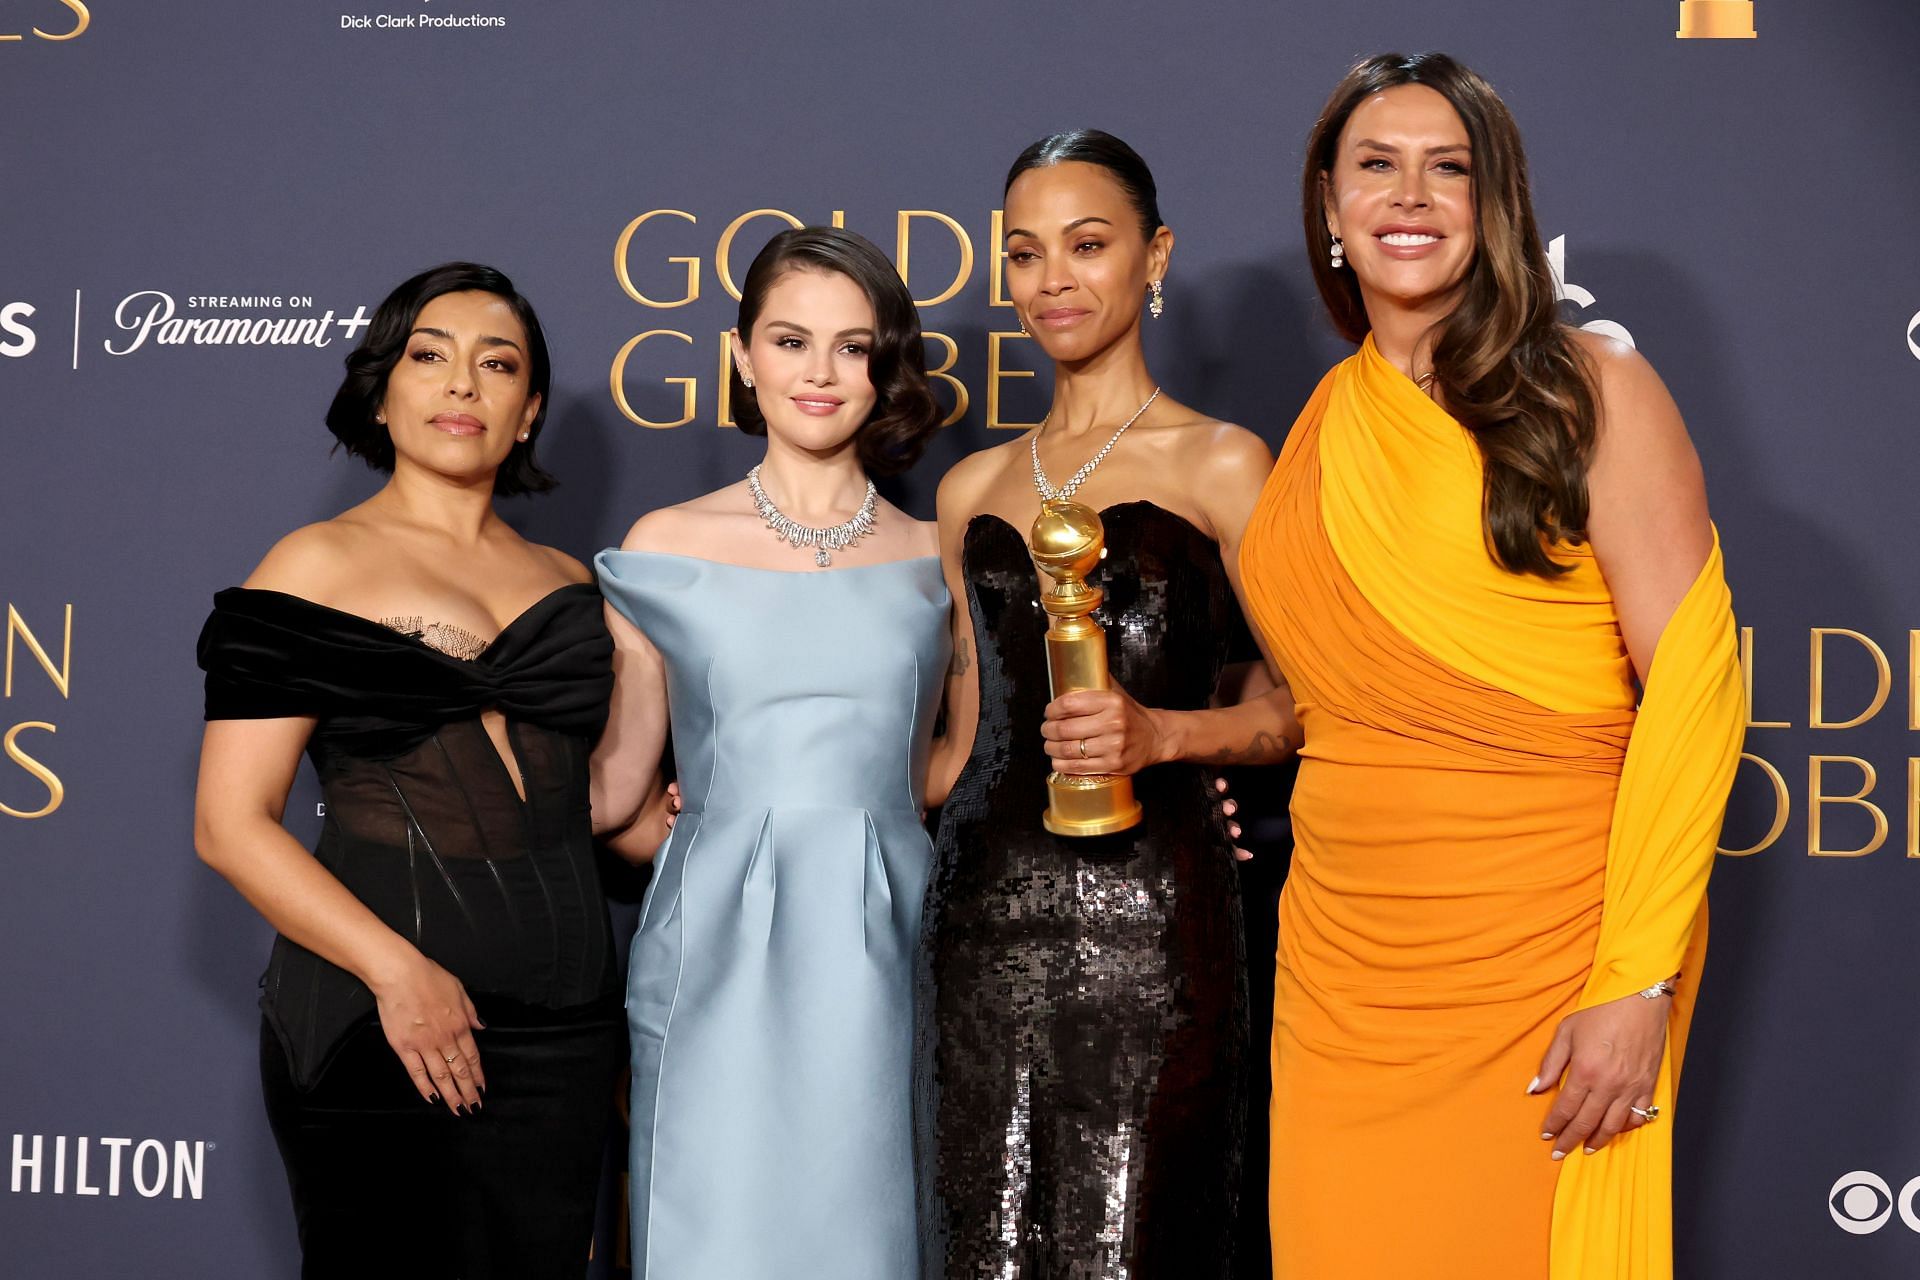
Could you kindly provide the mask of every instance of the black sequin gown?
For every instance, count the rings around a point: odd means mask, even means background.
[[[1134,778],[1145,821],[1130,831],[1096,838],[1056,838],[1041,827],[1048,762],[1040,732],[1049,693],[1039,581],[1022,532],[993,516],[975,517],[964,534],[964,574],[978,653],[981,708],[973,751],[943,811],[927,917],[923,1100],[929,1116],[925,1267],[927,1280],[1209,1280],[1231,1274],[1249,1066],[1245,956],[1237,868],[1202,765],[1157,765]],[[1108,557],[1090,582],[1102,588],[1113,678],[1144,706],[1183,710],[1205,707],[1224,664],[1253,652],[1215,543],[1186,520],[1144,501],[1104,510]]]

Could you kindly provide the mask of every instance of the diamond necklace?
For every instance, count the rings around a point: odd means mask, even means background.
[[[1070,498],[1108,454],[1120,438],[1145,412],[1162,392],[1157,385],[1144,403],[1113,435],[1100,450],[1063,485],[1057,488],[1052,486],[1044,471],[1038,455],[1038,440],[1050,419],[1051,411],[1035,431],[1030,443],[1034,483],[1041,497],[1049,501],[1062,501]]]
[[[782,540],[795,547],[810,546],[814,548],[814,563],[823,569],[831,564],[831,552],[843,551],[874,530],[877,490],[869,478],[863,504],[852,518],[837,525],[821,528],[800,525],[779,511],[760,484],[761,465],[757,465],[748,473],[747,482],[755,507],[767,526]]]

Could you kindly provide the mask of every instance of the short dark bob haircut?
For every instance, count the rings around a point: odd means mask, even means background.
[[[1028,146],[1013,163],[1005,181],[1003,196],[1024,172],[1068,162],[1088,163],[1106,169],[1125,193],[1138,218],[1144,238],[1151,241],[1164,223],[1157,202],[1157,188],[1150,169],[1140,155],[1125,141],[1100,130],[1081,129],[1049,135]]]
[[[866,295],[875,315],[875,339],[868,356],[868,378],[878,394],[874,408],[855,435],[855,447],[865,470],[882,477],[905,471],[919,459],[943,417],[928,384],[923,336],[917,309],[898,272],[879,249],[855,232],[818,226],[786,230],[775,236],[755,258],[742,285],[737,327],[743,341],[748,341],[772,286],[790,270],[833,272],[850,278]],[[753,392],[745,387],[736,364],[731,373],[732,401],[737,426],[748,435],[764,435],[767,427]]]
[[[450,262],[417,274],[397,287],[378,307],[359,345],[345,357],[346,374],[326,415],[326,424],[344,449],[378,471],[392,473],[396,453],[387,427],[376,420],[391,371],[403,357],[409,338],[424,307],[435,298],[455,292],[483,292],[501,297],[518,318],[527,336],[530,392],[541,398],[525,442],[516,439],[495,477],[494,492],[498,497],[547,492],[557,481],[534,462],[534,451],[548,411],[551,372],[548,347],[536,312],[505,274],[489,266],[467,262]]]

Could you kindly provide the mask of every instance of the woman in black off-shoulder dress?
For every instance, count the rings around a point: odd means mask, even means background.
[[[1272,459],[1256,436],[1173,403],[1151,381],[1139,343],[1144,304],[1161,313],[1171,243],[1145,163],[1120,140],[1089,130],[1036,142],[1012,167],[1006,201],[1008,291],[1025,327],[1054,361],[1053,407],[1036,431],[961,461],[941,484],[942,559],[957,603],[947,746],[929,791],[944,801],[926,917],[922,1043],[927,1280],[1223,1280],[1231,1274],[1249,1064],[1245,954],[1232,841],[1210,795],[1212,764],[1280,761],[1299,739],[1287,692],[1269,677],[1222,681],[1232,663],[1259,659],[1237,602],[1233,553]],[[1108,556],[1087,580],[1102,591],[1114,691],[1050,698],[1040,581],[1026,539],[1043,497],[1058,493],[1100,510]],[[1130,831],[1081,839],[1044,831],[1048,771],[1131,775],[1145,819]]]
[[[288,1174],[307,1277],[579,1278],[588,1263],[601,1158],[626,1047],[607,912],[595,866],[588,756],[607,719],[613,656],[598,593],[577,561],[524,541],[494,515],[493,496],[550,486],[531,458],[548,381],[547,354],[533,311],[497,271],[454,263],[407,281],[378,310],[327,419],[345,447],[393,476],[366,504],[284,538],[242,587],[219,592],[199,644],[208,720],[195,818],[197,847],[279,930],[262,984],[261,1070],[268,1113]],[[326,800],[325,826],[311,856],[278,825],[301,751],[312,760]]]

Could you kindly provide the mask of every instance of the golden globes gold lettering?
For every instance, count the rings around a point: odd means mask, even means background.
[[[644,332],[627,341],[615,356],[611,372],[611,388],[613,397],[622,414],[637,425],[657,429],[678,427],[692,421],[697,413],[697,379],[690,377],[670,377],[663,379],[664,385],[682,387],[682,415],[678,419],[663,422],[648,419],[635,410],[628,399],[625,388],[625,374],[629,357],[643,343],[656,337],[671,337],[690,346],[695,342],[690,334],[674,330],[658,329]]]
[[[950,372],[959,358],[958,343],[949,335],[935,331],[927,330],[922,333],[926,341],[939,343],[945,350],[945,358],[936,366],[929,365],[928,378],[945,382],[954,389],[955,406],[941,422],[942,427],[950,426],[962,419],[970,406],[969,393],[964,383]]]
[[[4,680],[0,684],[0,696],[10,702],[16,695],[16,653],[23,645],[63,700],[71,698],[73,609],[70,603],[65,606],[62,656],[58,665],[12,603],[7,606],[5,641]],[[14,723],[0,735],[0,752],[12,766],[30,776],[46,793],[45,799],[34,807],[21,808],[0,799],[0,815],[21,820],[33,820],[49,816],[60,808],[65,798],[64,784],[54,771],[29,751],[20,739],[29,731],[54,735],[57,726],[45,720],[29,719]],[[0,797],[18,794],[11,785],[0,787]]]
[[[1760,718],[1758,691],[1771,708],[1781,707],[1783,691],[1757,680],[1756,644],[1753,627],[1741,628],[1740,658],[1749,699],[1748,750],[1742,754],[1735,794],[1751,796],[1755,773],[1764,781],[1772,804],[1765,834],[1751,844],[1720,846],[1720,854],[1741,857],[1763,852],[1780,840],[1792,815],[1792,795],[1786,771],[1761,754],[1757,731],[1803,728],[1823,734],[1859,730],[1878,721],[1890,702],[1895,678],[1888,647],[1864,631],[1842,627],[1808,628],[1804,725]],[[1856,748],[1855,753],[1830,751],[1808,754],[1805,777],[1806,854],[1811,857],[1848,859],[1865,857],[1881,850],[1892,830],[1891,804],[1876,796],[1883,768]],[[1920,859],[1920,754],[1905,755],[1905,857]],[[1906,730],[1920,732],[1920,628],[1907,631]],[[1836,835],[1835,825],[1849,829]]]
[[[959,264],[952,280],[941,292],[928,299],[914,298],[917,307],[939,306],[959,293],[972,274],[975,257],[972,241],[960,223],[946,214],[929,210],[903,210],[898,212],[896,266],[903,281],[911,291],[910,264],[911,226],[913,219],[930,219],[942,224],[953,234],[960,250]]]
[[[667,264],[685,266],[684,292],[677,300],[657,301],[646,296],[635,286],[629,271],[630,246],[634,235],[644,224],[657,217],[667,216],[682,219],[691,224],[697,224],[696,216],[681,210],[657,209],[640,215],[627,224],[617,239],[614,255],[616,277],[627,296],[644,306],[657,309],[671,309],[699,300],[698,256],[673,256],[666,259]]]
[[[1090,616],[1103,600],[1102,590],[1086,585],[1085,578],[1104,558],[1104,530],[1096,511],[1072,501],[1047,500],[1030,530],[1030,553],[1036,565],[1056,582],[1042,597],[1042,604],[1051,619],[1046,638],[1050,686],[1054,698],[1073,691],[1107,689],[1110,683],[1104,627]],[[1052,771],[1047,780],[1049,803],[1042,820],[1047,831],[1064,836],[1093,836],[1127,830],[1140,822],[1143,812],[1134,795],[1131,778],[1123,775],[1069,775]]]
[[[1808,792],[1807,853],[1816,857],[1858,857],[1874,853],[1884,842],[1890,828],[1885,810],[1866,798],[1876,787],[1879,775],[1871,763],[1858,757],[1813,755],[1809,757]],[[1868,843],[1856,849],[1830,849],[1825,846],[1822,835],[1825,806],[1834,804],[1859,806],[1871,813],[1874,833]],[[1843,765],[1859,769],[1862,780],[1859,789],[1851,794],[1831,795],[1826,790],[1825,768],[1829,765]]]
[[[52,42],[64,42],[77,38],[87,31],[91,22],[89,5],[81,0],[50,0],[50,5],[56,5],[70,11],[74,26],[64,31],[49,32],[36,25],[31,29],[32,35],[43,41]],[[23,40],[25,36],[18,34],[0,34],[0,42],[14,42]]]
[[[1682,0],[1679,10],[1679,28],[1675,35],[1681,39],[1755,39],[1754,6],[1752,0]]]

